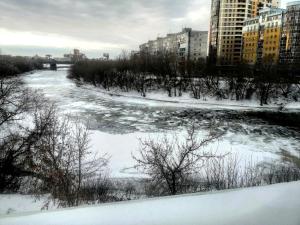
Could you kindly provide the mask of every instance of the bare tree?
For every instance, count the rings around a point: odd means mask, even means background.
[[[100,157],[90,152],[89,143],[89,135],[88,128],[78,121],[58,115],[55,105],[47,101],[42,97],[23,88],[18,80],[8,80],[0,82],[0,126],[1,130],[0,143],[0,192],[18,190],[20,183],[24,177],[30,177],[33,182],[37,192],[50,192],[54,198],[59,200],[62,206],[71,206],[80,204],[82,200],[82,187],[85,182],[89,182],[101,175],[108,162],[107,157]]]
[[[21,82],[19,79],[15,79],[11,78],[13,79],[0,79],[0,127],[4,126],[4,124],[10,124],[14,121],[20,119],[20,115],[26,111],[27,111],[30,105],[30,94],[28,90],[26,89],[21,88]]]
[[[184,192],[192,177],[203,166],[203,162],[209,158],[216,157],[216,155],[203,150],[204,146],[220,137],[220,135],[214,135],[210,134],[204,139],[200,141],[197,137],[197,133],[194,124],[187,132],[187,136],[183,142],[180,142],[178,137],[176,136],[172,139],[168,139],[166,135],[162,140],[141,140],[141,146],[138,156],[133,156],[137,164],[136,167],[141,169],[150,176],[153,185],[160,194],[169,194],[173,195]]]
[[[8,189],[12,190],[17,189],[20,181],[19,177],[27,173],[23,169],[26,158],[25,156],[28,151],[30,143],[33,143],[37,136],[40,135],[41,130],[34,130],[27,128],[21,123],[28,111],[33,110],[36,106],[37,99],[35,94],[26,89],[23,88],[19,79],[12,78],[10,79],[6,79],[0,80],[0,128],[1,132],[0,137],[0,193]]]
[[[33,177],[37,178],[37,182],[40,184],[40,188],[45,189],[51,193],[54,199],[60,200],[60,206],[71,206],[78,205],[83,201],[82,197],[83,195],[82,191],[85,182],[89,182],[93,179],[97,179],[106,167],[108,160],[106,157],[100,157],[89,150],[89,133],[88,128],[78,121],[72,121],[68,118],[61,119],[55,116],[55,112],[52,112],[52,123],[48,126],[47,131],[32,147],[32,150],[34,154],[31,167]]]

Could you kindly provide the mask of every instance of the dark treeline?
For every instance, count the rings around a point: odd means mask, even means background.
[[[266,104],[272,99],[284,97],[292,101],[298,101],[300,88],[297,76],[283,66],[277,66],[265,64],[260,66],[250,67],[243,64],[233,67],[219,67],[207,64],[202,60],[195,62],[178,62],[177,57],[171,54],[161,54],[153,56],[147,54],[131,55],[124,53],[115,60],[108,61],[98,60],[88,60],[75,63],[69,73],[69,77],[88,82],[106,89],[117,88],[125,92],[135,90],[145,97],[148,91],[157,90],[165,90],[169,97],[176,96],[181,96],[183,92],[190,93],[193,98],[197,99],[209,97],[214,97],[220,100],[223,99],[238,100],[249,99],[258,99],[261,105]]]
[[[0,55],[0,78],[8,77],[27,72],[37,69],[42,69],[43,67],[43,63],[42,61],[26,57],[16,56],[17,57],[9,56],[4,56]]]

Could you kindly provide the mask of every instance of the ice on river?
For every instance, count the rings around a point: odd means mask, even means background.
[[[111,156],[110,167],[112,175],[116,177],[123,177],[142,176],[130,168],[134,165],[131,155],[135,153],[139,147],[139,139],[160,137],[165,133],[171,134],[175,132],[181,137],[188,125],[193,122],[200,125],[200,129],[199,136],[203,138],[210,123],[218,124],[218,129],[225,132],[224,136],[216,142],[206,146],[206,150],[217,151],[221,153],[229,152],[234,154],[238,154],[242,161],[250,160],[265,161],[278,159],[281,149],[289,151],[295,154],[299,154],[299,145],[300,135],[298,131],[287,127],[275,126],[269,124],[259,119],[247,117],[241,110],[228,110],[205,106],[204,108],[180,107],[178,103],[168,103],[143,100],[143,101],[128,98],[113,96],[99,92],[96,88],[85,86],[78,86],[71,80],[67,78],[67,70],[59,70],[57,71],[38,71],[23,77],[26,86],[33,89],[39,89],[48,98],[56,103],[61,112],[79,116],[89,122],[92,131],[91,138],[91,145],[93,150],[102,153],[107,153]]]

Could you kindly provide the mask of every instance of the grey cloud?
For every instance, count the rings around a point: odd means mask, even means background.
[[[165,34],[171,31],[174,32],[179,30],[184,26],[191,26],[195,29],[207,30],[209,19],[207,15],[200,16],[196,21],[188,17],[190,12],[201,8],[203,12],[209,12],[210,4],[210,0],[110,0],[61,0],[57,1],[51,0],[0,0],[0,28],[5,28],[10,30],[35,32],[44,33],[50,33],[68,36],[89,41],[96,41],[108,43],[116,43],[128,46],[128,49],[137,47],[140,43],[145,41],[150,38],[155,38],[157,34]]]

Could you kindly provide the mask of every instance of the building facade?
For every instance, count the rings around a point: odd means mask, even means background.
[[[243,32],[242,58],[243,62],[250,64],[264,63],[273,64],[277,64],[279,61],[279,54],[280,44],[283,26],[284,13],[284,9],[274,8],[265,8],[259,11],[259,16],[249,19],[245,20],[243,29],[242,34]]]
[[[288,3],[287,6],[286,12],[284,17],[283,28],[281,39],[280,58],[280,63],[285,64],[289,64],[300,65],[300,1],[296,1],[294,2]]]
[[[211,9],[210,31],[209,44],[209,60],[213,63],[224,65],[232,65],[240,63],[242,58],[242,39],[243,37],[242,32],[245,19],[251,18],[255,16],[259,13],[259,9],[264,6],[278,6],[279,3],[278,0],[258,0],[254,1],[248,0],[212,0]]]
[[[196,61],[202,59],[206,60],[207,54],[207,49],[208,31],[195,31],[190,28],[183,28],[182,32],[169,34],[165,37],[160,37],[155,40],[151,40],[144,44],[140,45],[140,52],[147,53],[153,55],[157,55],[161,53],[170,53],[176,55],[180,61]]]
[[[268,0],[252,0],[252,17],[255,17],[259,15],[259,11],[265,8],[278,7],[279,7],[280,3],[280,1]]]
[[[255,64],[272,64],[295,65],[300,65],[300,1],[296,2],[287,3],[287,10],[276,8],[266,8],[259,11],[259,16],[245,20],[243,30],[243,43],[242,58],[245,63],[254,65]]]
[[[71,60],[69,61],[75,62],[87,59],[86,55],[80,52],[80,51],[81,50],[75,49],[74,48],[73,53],[68,54],[64,54],[64,58],[67,58]]]
[[[257,60],[258,54],[258,43],[260,39],[260,25],[259,18],[252,18],[254,19],[249,19],[244,22],[243,33],[243,49],[242,56],[243,62],[250,64],[255,64]]]

